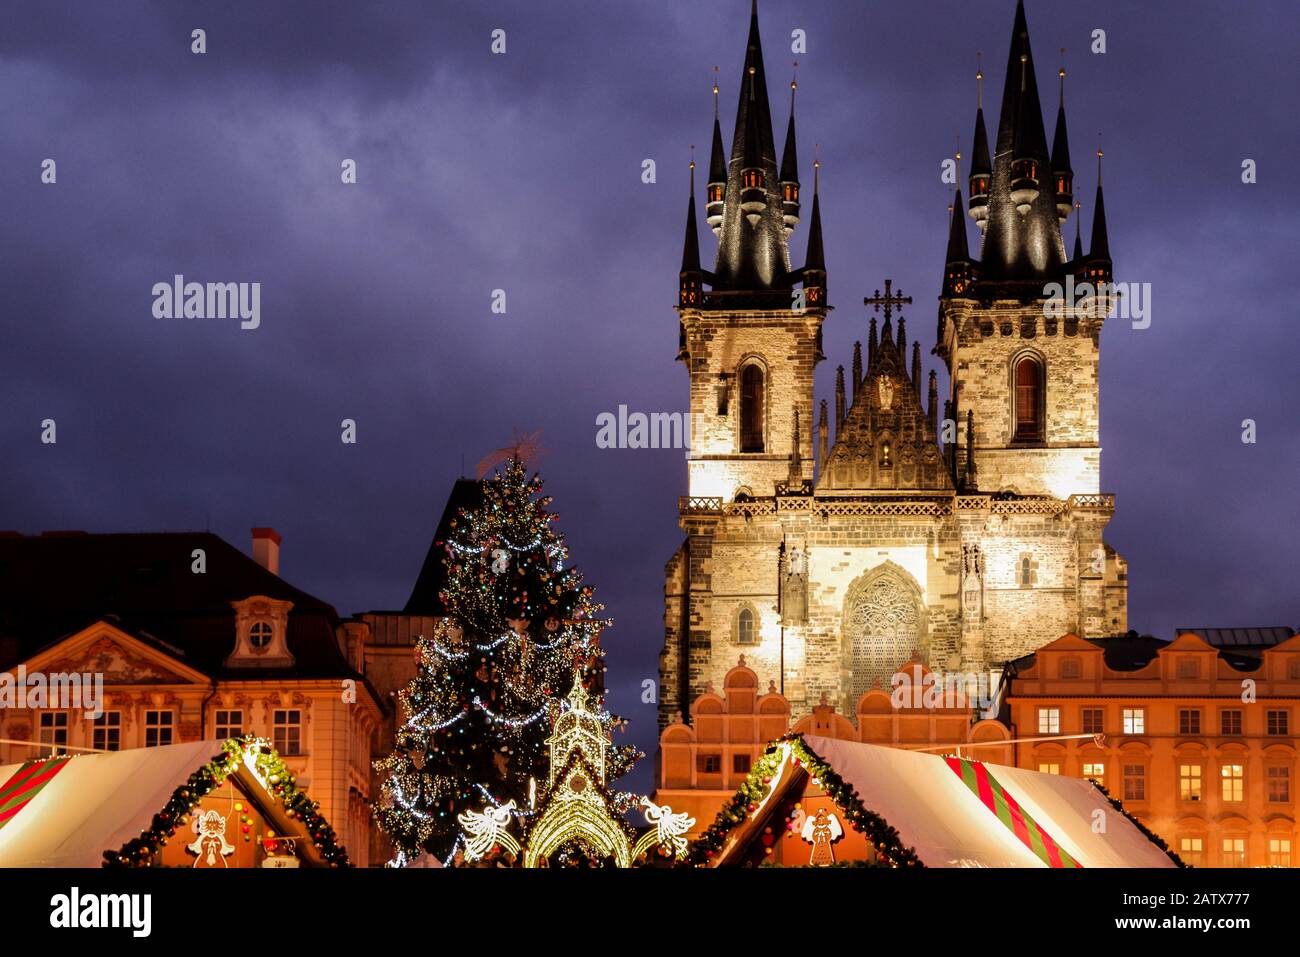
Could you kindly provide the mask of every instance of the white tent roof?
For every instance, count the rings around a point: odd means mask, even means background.
[[[1046,865],[1004,826],[939,755],[904,750],[816,736],[805,736],[805,744],[830,764],[845,782],[855,788],[865,807],[880,815],[899,832],[902,844],[912,846],[926,867],[1042,867]],[[1112,805],[1090,781],[990,764],[988,770],[1047,833],[1084,867],[1174,867],[1170,858]],[[1103,811],[1104,833],[1094,831],[1095,811]]]
[[[15,817],[0,829],[0,867],[58,867],[97,868],[103,865],[103,851],[115,850],[148,828],[154,815],[166,805],[175,790],[187,781],[191,774],[221,752],[223,742],[218,740],[74,756]],[[10,779],[21,767],[20,763],[0,766],[0,784]]]

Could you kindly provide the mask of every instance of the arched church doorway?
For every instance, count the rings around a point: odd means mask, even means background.
[[[924,610],[920,591],[912,577],[903,569],[890,561],[862,575],[850,586],[845,599],[842,628],[844,705],[846,713],[851,713],[861,695],[877,686],[889,691],[892,677],[901,665],[919,652],[923,657],[926,649]]]

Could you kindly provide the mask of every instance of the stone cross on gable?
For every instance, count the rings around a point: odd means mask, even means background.
[[[872,306],[874,311],[879,312],[882,305],[884,309],[884,316],[886,323],[890,320],[895,306],[899,307],[901,315],[901,306],[913,302],[912,297],[903,295],[900,288],[896,294],[892,294],[892,279],[886,278],[885,283],[885,291],[883,297],[877,288],[873,296],[864,298],[864,304]]]

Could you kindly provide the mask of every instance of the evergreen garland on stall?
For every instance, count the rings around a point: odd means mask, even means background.
[[[1152,831],[1126,809],[1120,800],[1111,796],[1105,787],[1096,781],[1090,779],[1092,784],[1097,788],[1115,810],[1127,819],[1145,836],[1165,853],[1178,868],[1187,868],[1190,867],[1169,847],[1165,841]]]
[[[481,502],[459,511],[441,545],[445,549],[446,586],[440,597],[446,612],[433,635],[419,639],[417,675],[399,695],[402,716],[393,752],[375,765],[386,776],[376,821],[397,849],[391,866],[406,866],[424,852],[451,863],[463,841],[458,814],[514,803],[514,813],[527,823],[537,788],[548,780],[547,736],[577,673],[585,688],[597,693],[603,686],[605,667],[599,634],[611,623],[597,616],[602,609],[576,569],[567,566],[568,552],[536,473],[529,479],[517,455],[482,485]],[[609,747],[609,781],[624,775],[641,755],[631,747]],[[608,733],[624,723],[604,710],[598,699],[598,714]],[[619,811],[632,807],[633,796],[619,794]]]
[[[152,819],[149,828],[117,850],[104,852],[104,868],[153,866],[164,843],[175,834],[177,828],[187,826],[201,799],[224,783],[228,776],[251,759],[255,774],[268,790],[282,802],[287,816],[300,822],[323,859],[332,867],[350,867],[345,849],[337,843],[334,830],[320,813],[319,805],[296,787],[294,776],[268,742],[250,735],[226,741],[217,755],[190,775],[186,782],[175,790],[165,806]]]
[[[724,805],[715,821],[688,848],[686,863],[690,866],[709,866],[724,846],[731,831],[757,810],[769,793],[779,772],[784,753],[782,744],[789,745],[795,765],[802,768],[811,778],[838,806],[850,827],[864,835],[875,851],[880,866],[900,867],[925,867],[912,848],[904,846],[896,829],[883,818],[863,805],[855,789],[841,778],[832,767],[806,744],[801,733],[791,733],[782,737],[755,762],[748,777],[728,803]]]

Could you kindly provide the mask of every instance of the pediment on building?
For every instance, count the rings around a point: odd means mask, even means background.
[[[111,685],[134,685],[207,683],[208,679],[204,674],[131,635],[110,623],[100,621],[72,635],[25,661],[28,672],[102,674],[104,683]]]

